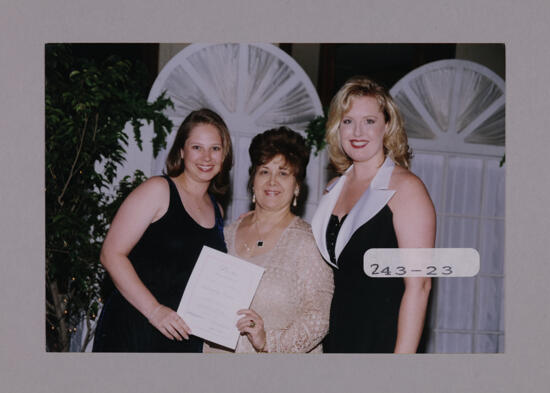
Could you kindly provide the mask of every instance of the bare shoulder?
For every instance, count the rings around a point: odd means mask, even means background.
[[[409,195],[409,196],[418,194],[428,196],[427,190],[424,184],[421,179],[409,170],[398,166],[396,166],[393,171],[392,176],[390,180],[389,188],[395,190],[397,194],[401,194],[401,196]]]
[[[392,210],[399,210],[401,208],[408,209],[412,206],[419,208],[433,209],[433,204],[426,188],[422,180],[410,171],[404,168],[396,166],[392,174],[390,181],[389,188],[396,191],[389,204]]]
[[[168,181],[164,178],[160,176],[153,176],[145,181],[136,188],[136,190],[145,193],[151,193],[156,194],[169,192],[169,186]]]
[[[393,214],[393,221],[398,241],[399,247],[409,248],[426,247],[434,247],[436,223],[436,214],[435,209],[428,192],[424,184],[418,177],[408,170],[396,166],[392,175],[389,187],[395,190],[395,193],[388,204]]]
[[[137,187],[130,193],[125,202],[126,205],[134,206],[140,209],[147,209],[152,208],[157,211],[160,207],[161,211],[167,209],[169,202],[169,185],[166,179],[159,176],[155,176],[148,179]]]
[[[150,223],[157,220],[167,211],[169,203],[169,187],[167,181],[160,177],[152,177],[141,184],[130,193],[119,208],[109,230],[110,238],[119,239],[125,239],[130,244],[135,244]]]

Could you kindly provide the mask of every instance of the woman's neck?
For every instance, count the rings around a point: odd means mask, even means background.
[[[291,212],[289,208],[285,208],[277,211],[272,211],[266,210],[257,205],[256,205],[252,219],[255,222],[261,227],[265,227],[272,228],[278,225],[283,223],[288,224],[288,221],[294,216]]]
[[[185,171],[175,178],[187,194],[194,198],[200,199],[204,197],[208,190],[210,182],[198,182],[190,177],[186,175]]]
[[[360,162],[354,162],[353,167],[351,171],[351,177],[359,181],[368,179],[372,180],[384,162],[386,156],[382,155],[374,157],[369,160]]]

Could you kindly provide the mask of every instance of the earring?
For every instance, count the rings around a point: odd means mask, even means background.
[[[252,199],[252,203],[255,204],[256,202],[255,192],[254,194],[253,192]]]
[[[293,207],[296,207],[297,205],[297,196],[299,195],[299,191],[296,191],[294,194],[294,198],[292,204]]]

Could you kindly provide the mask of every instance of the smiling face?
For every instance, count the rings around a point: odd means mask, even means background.
[[[379,104],[376,98],[369,96],[359,96],[351,99],[350,109],[344,114],[340,122],[339,129],[339,133],[341,145],[344,151],[348,156],[355,163],[368,161],[373,159],[377,162],[382,162],[384,157],[383,138],[386,131],[386,125],[384,115],[381,111]]]
[[[180,152],[184,165],[184,173],[194,181],[203,182],[209,182],[220,172],[223,159],[223,147],[220,133],[216,127],[210,124],[197,124],[191,131],[183,147]]]
[[[298,186],[292,168],[287,165],[285,158],[281,155],[277,155],[266,163],[258,166],[253,183],[253,189],[256,196],[256,202],[259,207],[266,210],[275,211],[286,209],[290,210],[290,206],[296,192],[298,192]]]

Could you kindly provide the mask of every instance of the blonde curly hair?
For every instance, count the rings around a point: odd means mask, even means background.
[[[334,97],[330,104],[326,128],[326,139],[329,146],[328,151],[330,161],[338,173],[343,173],[352,165],[352,161],[342,149],[339,132],[340,123],[344,115],[350,110],[352,98],[365,96],[375,98],[378,102],[387,126],[387,130],[383,138],[384,155],[390,157],[397,165],[408,169],[412,155],[404,128],[402,118],[394,101],[386,89],[372,80],[364,76],[355,76],[346,81]]]

